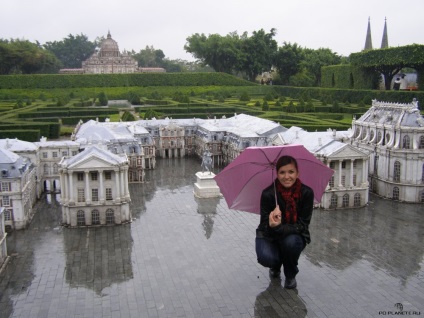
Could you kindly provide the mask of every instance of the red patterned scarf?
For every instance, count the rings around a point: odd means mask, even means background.
[[[286,188],[282,186],[280,182],[277,181],[277,187],[278,191],[281,195],[286,204],[285,207],[285,211],[282,211],[282,223],[287,224],[293,224],[297,222],[297,208],[296,203],[300,200],[301,196],[301,183],[300,179],[297,179],[291,188]]]

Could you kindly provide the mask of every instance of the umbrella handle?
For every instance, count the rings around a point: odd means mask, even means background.
[[[272,178],[274,186],[274,190],[275,200],[276,208],[278,205],[277,196],[276,183],[273,176],[274,172],[274,169],[272,173]]]

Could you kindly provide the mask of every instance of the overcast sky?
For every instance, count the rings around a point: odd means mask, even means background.
[[[303,47],[317,49],[321,47],[328,48],[340,55],[347,56],[351,53],[360,51],[364,48],[368,21],[370,16],[373,47],[380,48],[385,18],[387,18],[389,46],[401,46],[415,43],[424,45],[424,0],[357,0],[353,1],[337,0],[265,0],[261,1],[245,0],[216,0],[212,1],[192,0],[113,0],[74,0],[70,1],[50,0],[0,0],[0,38],[6,39],[15,38],[37,41],[43,44],[49,41],[59,41],[71,34],[85,34],[91,42],[98,36],[106,36],[109,29],[113,39],[117,41],[121,51],[144,49],[147,45],[162,50],[167,58],[193,60],[191,54],[186,53],[184,49],[186,38],[195,33],[226,35],[236,30],[239,35],[246,31],[251,35],[252,31],[263,29],[268,33],[272,27],[277,30],[276,40],[281,47],[284,42],[296,43]]]

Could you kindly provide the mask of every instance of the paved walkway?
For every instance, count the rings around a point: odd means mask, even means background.
[[[301,256],[297,290],[282,289],[280,281],[269,278],[267,269],[257,264],[254,246],[255,229],[259,221],[258,215],[228,209],[224,199],[196,199],[193,194],[194,174],[201,169],[199,160],[187,159],[183,160],[159,160],[157,170],[146,173],[147,183],[130,185],[134,221],[130,224],[115,227],[71,229],[59,228],[60,207],[55,198],[46,197],[37,204],[38,211],[29,229],[13,233],[8,239],[8,249],[11,260],[0,276],[0,317],[207,317],[392,317],[401,314],[413,317],[424,317],[424,205],[403,204],[373,197],[367,209],[328,211],[315,210],[311,226],[312,241]]]

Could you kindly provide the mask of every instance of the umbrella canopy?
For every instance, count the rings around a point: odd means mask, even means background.
[[[260,213],[260,199],[262,190],[272,184],[276,177],[276,165],[277,161],[281,156],[288,155],[293,157],[297,160],[299,171],[299,177],[300,181],[313,189],[315,202],[319,202],[334,171],[325,165],[302,145],[285,145],[283,146],[255,147],[248,147],[234,160],[227,166],[214,178],[230,209],[233,209],[255,213]]]

